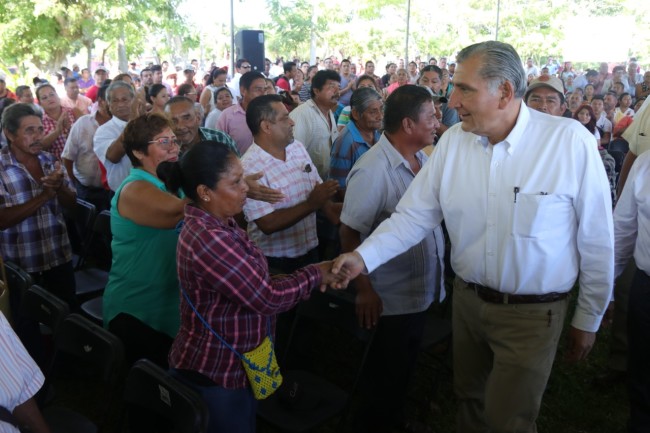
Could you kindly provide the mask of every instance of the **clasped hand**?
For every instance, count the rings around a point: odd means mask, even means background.
[[[45,192],[53,197],[61,187],[63,183],[64,176],[63,171],[61,164],[57,161],[54,165],[53,171],[41,178],[41,183],[43,188]]]

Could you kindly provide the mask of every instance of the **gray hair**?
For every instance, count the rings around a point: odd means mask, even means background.
[[[35,116],[41,118],[41,114],[34,109],[31,104],[19,103],[13,103],[4,109],[1,120],[2,128],[13,134],[17,132],[20,127],[20,124],[23,118],[29,116]]]
[[[468,46],[460,51],[457,57],[457,63],[460,64],[471,57],[478,56],[482,56],[483,61],[478,72],[481,77],[488,81],[488,87],[491,92],[496,92],[499,86],[503,84],[507,81],[511,83],[514,89],[514,94],[515,98],[522,98],[526,90],[527,83],[525,69],[524,71],[520,57],[512,46],[508,44],[496,41],[487,41]]]
[[[350,104],[351,108],[357,111],[360,115],[364,113],[369,107],[371,102],[376,101],[382,101],[382,97],[375,89],[368,87],[363,87],[355,90],[352,95],[350,100]]]
[[[121,81],[113,81],[108,88],[106,92],[106,99],[109,104],[111,103],[112,95],[113,91],[120,88],[128,90],[132,98],[136,97],[135,96],[135,92],[132,86],[129,84],[125,82]]]
[[[200,103],[196,102],[194,102],[194,108],[196,115],[200,118],[198,119],[203,119],[205,115],[205,111],[203,107]]]

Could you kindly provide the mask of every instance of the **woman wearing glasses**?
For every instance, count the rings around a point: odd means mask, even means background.
[[[121,339],[125,346],[127,359],[132,362],[140,358],[148,358],[162,366],[166,366],[168,350],[179,328],[179,301],[175,254],[178,237],[177,227],[183,218],[185,200],[167,191],[164,182],[157,176],[157,167],[164,162],[172,162],[178,159],[179,148],[169,120],[160,114],[147,114],[130,121],[124,131],[124,147],[133,167],[130,173],[117,190],[111,204],[111,218],[113,262],[103,300],[104,325]]]

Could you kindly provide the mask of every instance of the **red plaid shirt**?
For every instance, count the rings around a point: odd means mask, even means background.
[[[237,225],[232,218],[225,223],[193,205],[187,205],[185,212],[185,223],[179,238],[177,250],[178,275],[181,286],[197,310],[217,333],[241,354],[256,348],[267,335],[267,317],[290,309],[301,300],[308,298],[311,289],[319,286],[323,276],[317,266],[310,265],[290,275],[271,279],[266,260],[262,252]],[[241,361],[206,328],[181,294],[181,326],[172,346],[169,357],[170,367],[196,371],[208,377],[218,385],[230,389],[241,389],[249,386]]]
[[[59,160],[65,145],[70,129],[66,129],[61,134],[53,143],[49,151],[52,154]],[[45,135],[56,129],[57,120],[54,119],[44,112],[42,120]],[[61,107],[62,111],[61,116],[68,116],[71,128],[75,121],[76,120],[72,109]]]

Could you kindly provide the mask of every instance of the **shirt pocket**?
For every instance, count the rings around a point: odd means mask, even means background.
[[[513,219],[513,228],[512,233],[515,238],[527,238],[531,239],[551,237],[555,232],[562,232],[566,233],[565,227],[571,220],[570,216],[573,212],[571,198],[566,195],[542,193],[533,194],[519,193],[517,196],[517,200],[514,204]]]

